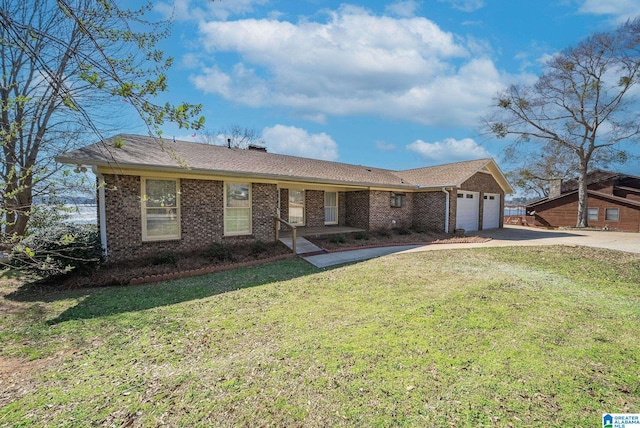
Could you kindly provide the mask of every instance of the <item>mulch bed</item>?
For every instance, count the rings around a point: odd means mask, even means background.
[[[443,233],[427,231],[428,232],[415,231],[408,229],[393,229],[391,230],[385,230],[366,232],[358,232],[334,235],[309,236],[305,236],[305,238],[320,247],[330,252],[337,251],[343,251],[351,249],[366,248],[394,245],[411,245],[459,243],[482,243],[491,239],[477,236],[453,236]]]
[[[269,243],[264,245],[258,253],[253,245],[242,245],[226,246],[231,257],[220,257],[220,253],[212,254],[202,251],[182,254],[178,253],[165,253],[152,258],[141,259],[117,263],[106,263],[88,276],[72,275],[56,280],[47,279],[47,285],[53,285],[62,288],[94,287],[152,282],[204,274],[217,271],[255,264],[262,261],[266,262],[280,259],[292,254],[290,249],[280,243]],[[42,283],[36,285],[46,285]]]
[[[289,257],[293,257],[290,249],[280,243],[268,243],[261,246],[260,251],[256,252],[256,247],[251,245],[242,245],[226,246],[227,257],[221,257],[220,253],[203,251],[181,254],[167,253],[158,255],[154,258],[141,259],[118,263],[106,263],[88,276],[72,275],[61,278],[35,282],[31,286],[42,286],[66,289],[148,283],[180,278],[231,269]],[[337,235],[308,236],[304,237],[329,252],[394,245],[465,243],[485,242],[490,239],[476,236],[452,236],[447,234],[434,232],[420,232],[401,229],[366,232],[359,232]]]

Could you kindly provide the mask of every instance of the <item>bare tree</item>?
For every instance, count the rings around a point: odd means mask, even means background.
[[[623,143],[635,143],[640,131],[640,115],[633,92],[640,82],[640,18],[629,22],[610,32],[594,34],[575,46],[564,50],[548,62],[546,71],[533,86],[515,85],[498,94],[494,116],[487,119],[486,124],[490,132],[499,138],[515,137],[515,144],[534,143],[543,147],[558,146],[572,155],[577,167],[579,200],[576,227],[587,227],[587,174],[594,163],[624,162],[627,156]]]
[[[542,148],[539,153],[533,153],[520,162],[520,165],[507,173],[508,177],[514,186],[522,191],[528,196],[534,195],[539,198],[549,196],[550,183],[556,180],[564,180],[575,177],[577,173],[577,164],[572,152],[568,151],[565,147],[557,144],[549,143]],[[506,159],[513,161],[523,158],[516,147],[509,147],[506,151]]]
[[[237,124],[218,130],[206,130],[200,134],[200,141],[208,144],[217,145],[227,145],[231,147],[245,149],[252,145],[264,145],[264,142],[260,139],[258,131],[252,128],[243,127]]]
[[[0,118],[0,211],[4,236],[24,235],[34,196],[48,191],[52,185],[49,179],[60,171],[53,161],[53,155],[70,149],[88,140],[102,139],[102,133],[112,118],[135,112],[147,126],[151,134],[160,134],[159,128],[166,120],[175,122],[181,127],[200,127],[205,119],[193,119],[200,112],[200,106],[185,103],[177,106],[153,104],[152,99],[167,89],[166,71],[173,61],[157,49],[157,43],[169,34],[170,22],[150,22],[144,17],[153,8],[150,2],[135,10],[121,9],[115,0],[0,0],[0,101],[1,105]]]

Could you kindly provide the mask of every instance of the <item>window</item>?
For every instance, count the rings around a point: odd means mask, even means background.
[[[619,222],[619,209],[617,208],[605,208],[605,221]]]
[[[289,223],[296,226],[304,226],[305,218],[305,194],[304,190],[289,189]]]
[[[337,192],[324,192],[325,217],[325,224],[338,224],[338,213],[337,208],[338,196]]]
[[[588,208],[588,220],[591,221],[597,221],[599,217],[599,209],[597,208]]]
[[[224,235],[242,235],[251,233],[251,195],[249,183],[225,183],[224,224]]]
[[[404,204],[404,200],[405,194],[401,193],[397,193],[391,192],[390,199],[390,206],[393,207],[402,207]]]
[[[473,194],[466,194],[465,197],[469,199],[473,199],[474,195],[473,197]]]
[[[457,193],[457,198],[464,198],[464,194],[460,193]]]
[[[179,184],[178,180],[170,179],[142,179],[142,186],[143,228],[143,240],[155,240],[180,239],[180,223],[179,194],[178,190]]]

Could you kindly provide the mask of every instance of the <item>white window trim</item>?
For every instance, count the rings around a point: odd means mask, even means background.
[[[604,218],[606,222],[619,222],[620,220],[620,209],[616,207],[608,207],[610,208],[605,208],[605,216]],[[617,210],[617,220],[611,220],[607,219],[607,211],[609,211],[610,210]]]
[[[141,206],[142,228],[142,241],[145,242],[159,241],[176,240],[181,240],[181,213],[180,190],[180,183],[179,179],[166,178],[160,177],[141,177]],[[166,235],[149,237],[147,234],[147,228],[146,185],[146,180],[155,180],[174,181],[176,186],[176,202],[178,226],[178,231],[177,235]]]
[[[244,236],[252,234],[253,219],[252,214],[252,182],[226,181],[224,182],[223,201],[223,224],[224,236]],[[227,202],[227,184],[238,184],[242,185],[245,184],[248,186],[249,210],[249,231],[231,232],[226,231],[226,224],[227,210],[229,209],[234,210],[239,208],[230,208],[226,206]],[[246,209],[245,207],[240,209]]]

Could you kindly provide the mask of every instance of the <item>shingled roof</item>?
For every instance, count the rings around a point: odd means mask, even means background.
[[[62,163],[110,167],[116,172],[122,168],[133,168],[160,171],[171,171],[188,169],[192,172],[227,176],[250,177],[362,186],[381,186],[402,189],[446,187],[457,187],[481,169],[498,175],[496,178],[507,194],[513,190],[491,158],[404,171],[398,171],[270,153],[197,143],[125,134],[121,134],[77,150],[63,154],[55,159]]]

